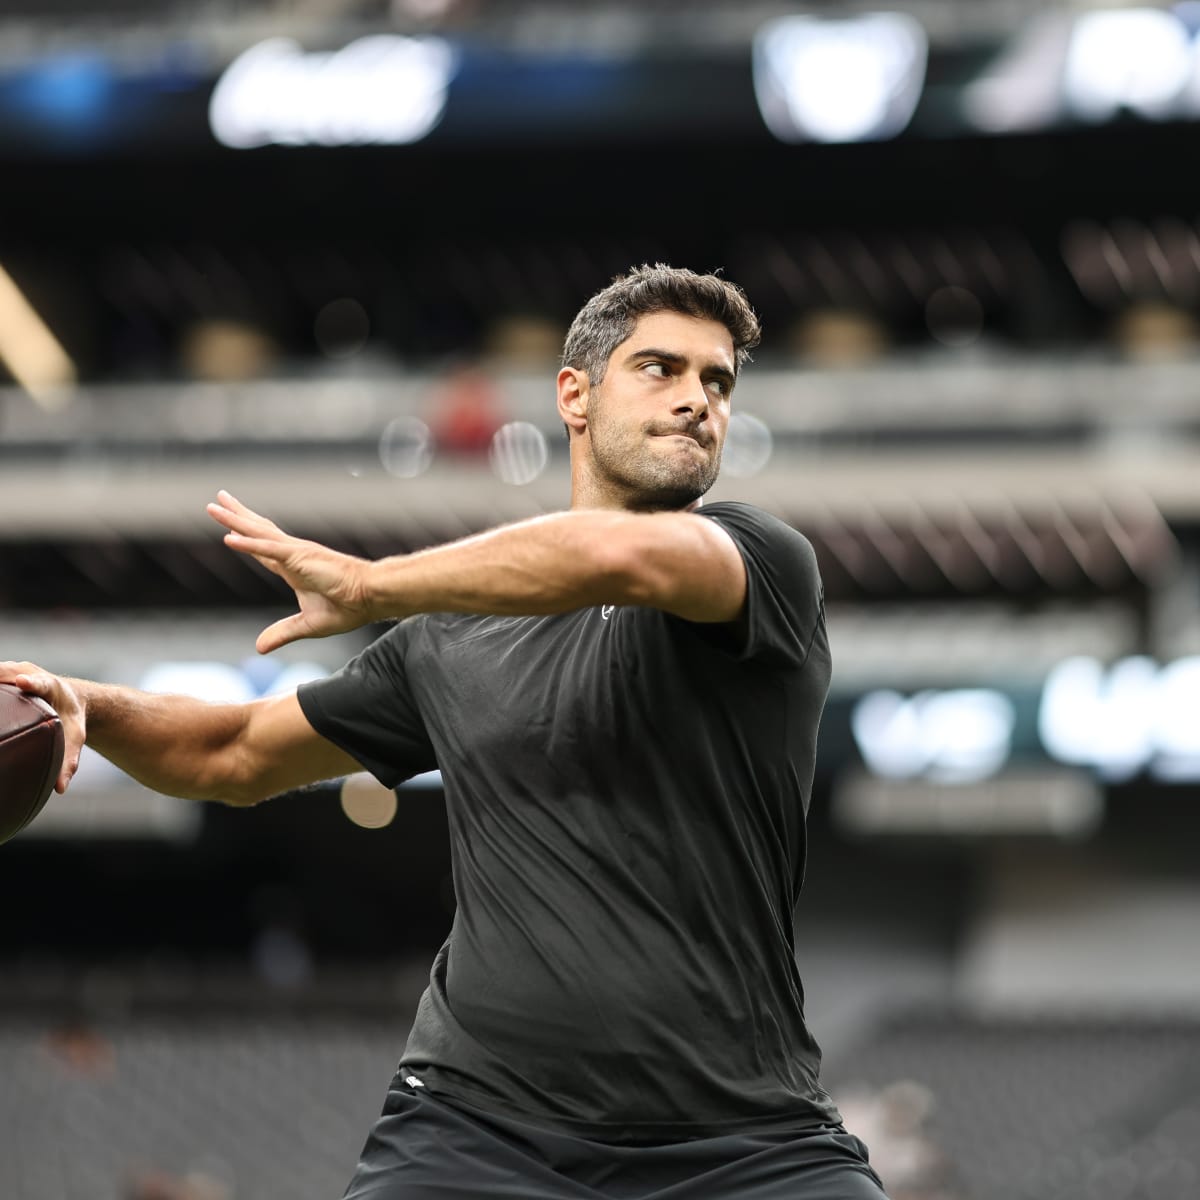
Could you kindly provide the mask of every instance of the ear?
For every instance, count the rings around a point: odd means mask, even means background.
[[[586,415],[590,386],[587,373],[579,369],[564,366],[559,372],[557,378],[557,406],[560,417],[573,434],[580,434],[586,429]]]

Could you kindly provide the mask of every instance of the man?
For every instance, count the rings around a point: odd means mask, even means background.
[[[0,674],[57,706],[71,746],[57,787],[66,788],[84,740],[152,789],[246,805],[312,782],[367,769],[387,786],[437,766],[444,777],[457,908],[450,937],[437,955],[396,1077],[345,1196],[349,1199],[657,1197],[661,1200],[879,1200],[883,1189],[818,1080],[819,1051],[806,1026],[791,934],[801,884],[817,729],[830,678],[820,579],[810,543],[783,522],[744,503],[700,504],[717,477],[736,376],[759,339],[759,322],[741,291],[723,279],[659,265],[636,268],[593,296],[571,324],[557,381],[558,410],[571,440],[571,508],[418,553],[369,563],[290,536],[224,491],[209,508],[231,546],[275,570],[296,592],[299,611],[262,631],[259,651],[393,617],[397,622],[339,672],[292,695],[221,707],[50,676],[29,664],[9,664]]]

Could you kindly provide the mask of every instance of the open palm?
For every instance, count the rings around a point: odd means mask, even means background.
[[[259,653],[267,653],[298,639],[324,637],[361,627],[372,619],[365,601],[364,572],[366,560],[340,553],[318,543],[287,534],[273,522],[250,509],[223,489],[207,508],[209,515],[226,529],[225,541],[230,547],[255,559],[282,579],[294,590],[300,611],[265,628],[255,642]]]

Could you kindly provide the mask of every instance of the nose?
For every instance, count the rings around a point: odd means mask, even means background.
[[[703,380],[698,376],[689,375],[682,378],[681,383],[673,399],[672,410],[677,414],[688,414],[701,418],[706,417],[709,409],[709,396]]]

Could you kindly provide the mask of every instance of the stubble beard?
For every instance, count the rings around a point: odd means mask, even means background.
[[[624,430],[611,426],[605,418],[603,404],[597,413],[594,401],[589,413],[589,438],[598,480],[609,492],[620,496],[625,507],[637,511],[676,510],[687,508],[710,490],[718,476],[721,458],[720,451],[710,458],[699,458],[689,452],[686,459],[680,455],[660,455],[652,449],[653,432],[650,426]]]

